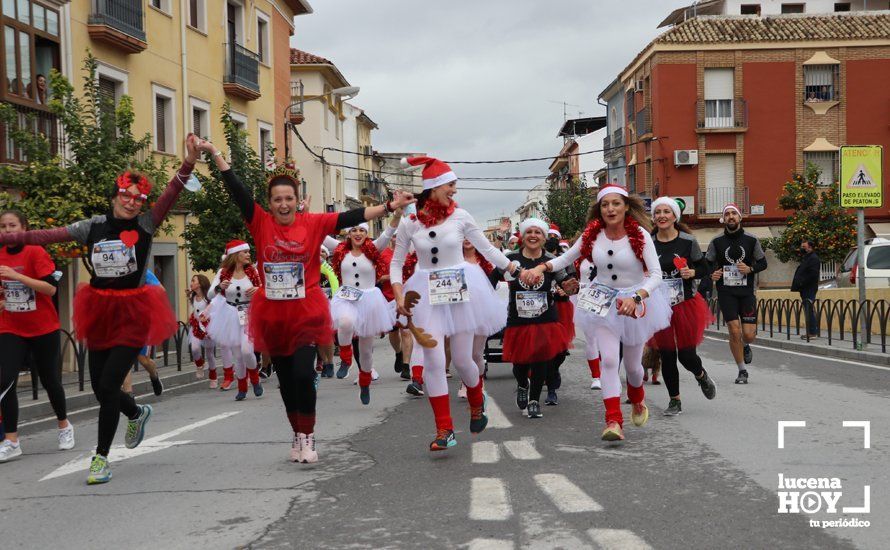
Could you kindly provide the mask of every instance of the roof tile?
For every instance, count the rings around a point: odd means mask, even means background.
[[[290,53],[290,64],[321,64],[334,65],[333,62],[325,58],[300,50],[295,48],[291,48]]]
[[[677,25],[654,40],[654,44],[696,44],[719,43],[768,42],[818,40],[890,39],[890,13],[854,13],[848,14],[765,16],[701,16],[690,19]]]

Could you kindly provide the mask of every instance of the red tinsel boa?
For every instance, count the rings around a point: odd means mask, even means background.
[[[374,266],[376,279],[380,279],[387,271],[388,267],[382,262],[380,253],[370,238],[366,238],[362,244],[361,249],[362,253],[369,259]],[[336,247],[332,255],[331,264],[338,279],[342,286],[341,265],[343,260],[352,248],[351,240],[348,238]]]
[[[260,288],[262,285],[261,279],[258,271],[252,263],[244,267],[245,274],[256,288]],[[220,276],[220,282],[231,281],[235,270],[223,269]]]
[[[485,258],[474,248],[474,253],[478,264],[483,270],[486,275],[489,275],[493,271],[494,267],[489,261]]]
[[[426,227],[431,227],[437,225],[449,217],[457,207],[457,203],[453,200],[446,206],[434,200],[427,200],[423,208],[417,212],[417,219]]]
[[[645,264],[643,257],[644,239],[642,233],[642,229],[636,220],[630,216],[626,216],[624,226],[631,247],[636,257],[645,269]],[[595,241],[603,227],[603,222],[599,219],[589,222],[582,235],[581,255],[580,259],[586,258],[592,260],[592,248]],[[580,272],[580,261],[576,261],[576,269]]]
[[[407,255],[405,262],[403,266],[402,274],[402,278],[403,282],[406,281],[414,274],[418,260],[416,252],[412,252]]]
[[[192,312],[189,318],[189,323],[192,329],[193,333],[195,337],[201,340],[205,339],[207,333],[202,329],[198,320]]]

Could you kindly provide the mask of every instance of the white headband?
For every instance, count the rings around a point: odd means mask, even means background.
[[[351,231],[355,229],[363,229],[367,232],[369,231],[369,227],[368,223],[363,222],[349,229],[349,231]]]
[[[597,202],[600,202],[604,196],[612,193],[616,193],[625,197],[628,197],[628,193],[626,189],[622,187],[615,185],[606,185],[599,190],[597,194]]]
[[[655,216],[655,211],[658,206],[667,206],[671,209],[675,216],[677,221],[679,221],[681,217],[681,212],[678,203],[673,198],[666,196],[662,196],[653,201],[651,205],[651,209],[653,220]]]
[[[519,228],[520,234],[524,236],[526,231],[532,227],[536,227],[540,229],[545,235],[547,235],[549,227],[547,223],[540,219],[536,218],[528,218],[519,223]]]

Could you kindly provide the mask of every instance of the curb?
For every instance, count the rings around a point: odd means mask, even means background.
[[[881,353],[836,348],[829,346],[812,345],[803,341],[798,342],[759,336],[755,342],[756,345],[775,349],[779,349],[854,361],[884,366],[890,366],[890,355]],[[705,335],[724,340],[729,340],[726,332],[710,329],[705,329]]]

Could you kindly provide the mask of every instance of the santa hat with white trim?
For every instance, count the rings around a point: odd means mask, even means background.
[[[225,252],[221,259],[225,260],[229,256],[238,252],[243,251],[249,251],[250,247],[248,243],[240,240],[232,240],[227,243],[226,246]]]
[[[440,160],[431,157],[423,156],[417,156],[419,157],[401,158],[401,165],[406,168],[423,166],[422,175],[423,189],[427,190],[456,181],[457,177],[448,164]]]
[[[725,215],[727,211],[734,210],[738,214],[740,219],[742,218],[742,213],[738,206],[734,203],[727,203],[724,207],[721,214],[720,223],[725,223],[724,221]]]
[[[550,223],[548,231],[548,237],[552,235],[555,235],[558,239],[562,238],[558,225],[554,224],[555,223]]]

